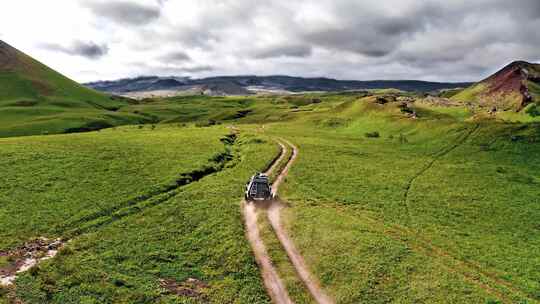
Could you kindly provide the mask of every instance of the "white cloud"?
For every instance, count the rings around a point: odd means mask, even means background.
[[[478,79],[514,59],[538,60],[540,16],[539,0],[524,0],[512,3],[502,0],[457,1],[434,0],[417,1],[409,0],[318,0],[270,0],[266,1],[234,0],[60,0],[51,1],[4,0],[0,14],[0,38],[57,70],[79,81],[110,79],[148,74],[180,73],[197,77],[222,74],[284,74],[359,79],[394,79],[413,78],[429,80],[454,81]]]

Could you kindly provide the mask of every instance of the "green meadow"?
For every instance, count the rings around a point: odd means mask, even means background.
[[[210,128],[160,126],[156,128],[126,127],[91,133],[2,139],[2,158],[7,166],[13,164],[5,176],[10,184],[3,184],[2,215],[2,248],[6,249],[38,236],[61,237],[71,240],[55,259],[47,261],[18,279],[16,290],[3,289],[7,299],[14,295],[27,303],[100,303],[104,302],[145,303],[178,303],[179,297],[160,286],[160,278],[180,283],[194,277],[209,285],[187,303],[201,300],[219,303],[235,301],[262,303],[268,302],[249,246],[244,237],[239,203],[242,196],[242,185],[254,171],[261,170],[274,158],[278,151],[276,144],[261,136],[246,134],[235,136],[229,128],[218,126]],[[28,169],[36,171],[32,178],[24,177]]]
[[[360,100],[343,107],[335,128],[325,128],[318,117],[302,125],[277,124],[269,128],[269,132],[289,139],[300,147],[300,156],[282,190],[289,206],[286,217],[291,234],[326,289],[340,303],[499,303],[534,303],[540,299],[538,260],[540,253],[540,239],[538,235],[540,183],[540,161],[534,156],[540,153],[540,126],[502,123],[487,121],[463,122],[461,115],[444,114],[424,109],[417,120],[400,117],[390,105],[373,105],[367,100]],[[365,135],[376,131],[380,136],[375,139]]]
[[[406,108],[398,101],[381,102],[378,96],[404,95],[403,92],[379,92],[251,97],[215,97],[192,96],[149,100],[121,106],[116,115],[146,118],[152,124],[124,126],[86,133],[0,138],[0,232],[0,250],[10,249],[38,236],[71,238],[57,256],[17,278],[15,288],[1,288],[5,301],[16,297],[27,303],[269,303],[259,272],[244,233],[240,204],[244,183],[254,172],[264,170],[280,151],[273,139],[282,137],[298,146],[299,156],[280,190],[280,197],[288,204],[282,220],[323,288],[340,303],[537,303],[540,299],[540,230],[540,125],[534,122],[522,123],[482,117],[464,107],[440,107],[418,102]],[[313,303],[262,215],[259,224],[270,255],[296,303]],[[161,279],[183,284],[193,278],[205,283],[189,295],[172,292],[161,286]]]

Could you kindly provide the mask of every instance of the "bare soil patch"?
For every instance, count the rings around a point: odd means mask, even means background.
[[[205,294],[204,291],[209,288],[209,285],[202,281],[198,279],[194,278],[189,278],[183,282],[178,282],[173,279],[159,279],[160,286],[165,289],[169,292],[176,295],[185,297],[196,298],[204,302],[208,302],[208,299]]]
[[[11,250],[5,251],[0,251],[0,257],[3,257],[6,262],[4,265],[0,265],[0,286],[7,286],[12,285],[18,274],[26,271],[37,265],[41,261],[52,258],[57,254],[59,249],[63,246],[64,241],[60,239],[50,239],[43,237],[39,237]]]

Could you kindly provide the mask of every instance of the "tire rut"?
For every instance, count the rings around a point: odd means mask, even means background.
[[[243,200],[241,204],[246,230],[246,235],[251,246],[257,263],[260,269],[264,284],[268,294],[274,303],[279,304],[293,304],[293,303],[283,282],[279,276],[269,256],[268,252],[260,235],[259,228],[257,222],[258,216],[257,207],[254,203]],[[273,161],[270,166],[265,172],[265,174],[269,174],[273,172],[284,158],[287,152],[286,148],[283,144],[279,143],[281,150],[279,156],[275,159]]]
[[[408,220],[409,221],[411,217],[410,212],[408,206],[408,198],[412,187],[415,181],[433,167],[433,166],[438,160],[447,155],[462,145],[480,128],[480,124],[476,124],[474,128],[467,133],[455,143],[442,149],[438,152],[434,154],[433,158],[423,167],[407,182],[403,196],[402,203],[404,205]]]

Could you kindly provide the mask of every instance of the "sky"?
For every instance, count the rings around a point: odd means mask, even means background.
[[[0,39],[23,51],[69,77],[80,82],[107,80],[145,75],[203,77],[221,75],[284,75],[364,80],[383,79],[416,79],[434,81],[472,81],[479,80],[514,60],[540,62],[540,0],[313,0],[60,0],[48,1],[26,0],[3,0],[0,15]]]

